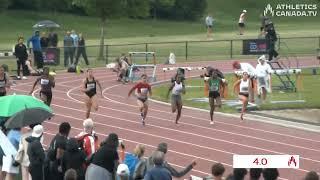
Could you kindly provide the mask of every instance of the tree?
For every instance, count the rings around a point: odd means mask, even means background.
[[[175,5],[175,1],[177,0],[150,0],[151,5],[153,14],[153,18],[155,19],[159,14],[160,16],[161,17],[166,16],[166,15],[170,8],[171,8]]]
[[[84,8],[86,12],[90,15],[93,15],[99,17],[101,21],[101,30],[100,43],[100,47],[98,59],[103,60],[104,58],[104,46],[105,28],[107,20],[110,17],[120,15],[124,6],[124,1],[122,0],[74,0],[72,4],[77,4],[76,5]]]
[[[0,0],[0,12],[2,12],[2,11],[7,9],[9,4],[9,0]]]
[[[176,0],[174,7],[171,9],[170,13],[170,17],[174,19],[183,19],[194,20],[202,16],[204,13],[207,7],[207,0]]]
[[[150,8],[150,0],[127,0],[125,3],[126,9],[125,13],[127,13],[126,15],[131,18],[145,18],[149,16]]]

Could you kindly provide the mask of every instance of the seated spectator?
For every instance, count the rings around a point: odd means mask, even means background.
[[[105,142],[101,143],[101,146],[99,150],[95,153],[93,157],[92,162],[88,168],[87,169],[85,177],[86,180],[110,180],[114,179],[115,175],[116,169],[119,163],[119,156],[117,150],[117,149],[119,145],[119,140],[117,134],[113,133],[109,134]]]
[[[128,166],[125,164],[119,164],[118,169],[117,167],[117,172],[118,180],[129,180],[129,176],[130,174]]]
[[[85,119],[83,123],[83,131],[77,136],[75,137],[78,139],[80,146],[81,150],[82,148],[84,152],[85,153],[87,158],[89,158],[93,155],[92,154],[96,152],[99,146],[98,141],[98,137],[95,133],[93,129],[94,129],[94,124],[92,120],[93,119]]]
[[[243,168],[237,168],[233,169],[233,174],[229,175],[226,179],[227,180],[244,180],[244,176],[245,177],[247,173],[247,169]]]
[[[304,179],[305,180],[319,180],[319,174],[318,176],[317,172],[313,171],[311,171],[307,173]]]
[[[174,168],[166,161],[165,160],[163,166],[168,170],[173,177],[179,178],[185,175],[193,169],[193,168],[196,164],[196,162],[194,161],[186,167],[186,168],[179,172]],[[160,143],[158,146],[157,151],[163,152],[165,155],[167,152],[167,144],[165,143]],[[152,158],[152,154],[147,160],[147,171],[149,171],[154,165]]]
[[[79,147],[77,139],[73,138],[71,138],[67,141],[66,150],[63,155],[62,160],[62,171],[65,172],[70,169],[74,169],[77,173],[77,180],[84,180],[85,178],[85,166],[86,156],[85,154]]]
[[[143,179],[144,176],[146,172],[146,161],[143,157],[145,150],[145,149],[144,145],[138,144],[133,151],[133,154],[128,153],[125,155],[124,162],[128,167],[130,172],[130,180],[136,180]]]
[[[251,168],[249,172],[250,176],[250,180],[259,180],[262,172],[262,168]]]
[[[45,155],[44,150],[42,146],[41,141],[43,134],[43,126],[41,125],[36,125],[33,129],[32,135],[30,137],[26,138],[26,141],[29,143],[27,151],[28,156],[30,161],[29,170],[32,180],[44,180],[44,167]]]
[[[64,179],[65,180],[77,180],[77,172],[73,169],[69,169],[65,172]]]
[[[144,178],[144,180],[170,180],[172,179],[171,174],[168,170],[164,165],[165,165],[165,155],[163,152],[159,151],[155,151],[152,155],[152,158],[151,156],[154,166],[154,167],[147,172]]]
[[[265,180],[277,180],[278,176],[279,178],[279,173],[277,169],[275,168],[265,168],[267,169],[263,169],[262,173]]]

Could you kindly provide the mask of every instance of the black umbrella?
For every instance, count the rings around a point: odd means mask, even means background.
[[[48,20],[43,20],[45,21],[40,21],[33,26],[33,28],[60,28],[60,25],[52,21]]]
[[[32,124],[36,124],[41,123],[49,118],[50,118],[54,115],[52,113],[47,111],[47,110],[40,108],[28,108],[30,109],[26,109],[19,112],[10,117],[5,124],[5,127],[9,129],[15,128],[19,128],[27,126]]]

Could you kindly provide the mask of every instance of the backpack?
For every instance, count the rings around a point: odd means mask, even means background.
[[[130,174],[130,179],[132,179],[136,166],[137,165],[139,161],[138,157],[133,154],[129,153],[125,155],[124,164],[126,164],[128,166]]]

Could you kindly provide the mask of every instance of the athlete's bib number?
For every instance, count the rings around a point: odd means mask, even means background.
[[[87,86],[87,90],[90,90],[95,88],[95,84],[93,83],[88,83]]]
[[[5,86],[5,81],[0,81],[0,88],[6,87]]]
[[[243,92],[248,92],[248,87],[242,87],[241,90]]]
[[[48,85],[49,84],[49,80],[47,79],[41,79],[40,84],[43,85]]]
[[[212,86],[210,86],[210,91],[218,91],[219,90],[218,86],[214,85]]]
[[[140,92],[141,90],[141,94],[145,94],[144,95],[148,93],[148,88],[141,88]]]

